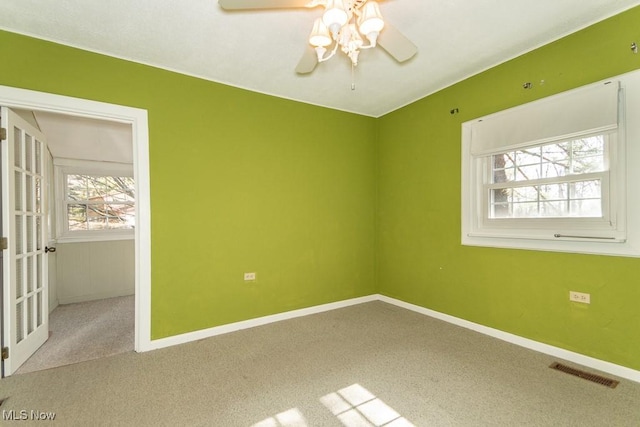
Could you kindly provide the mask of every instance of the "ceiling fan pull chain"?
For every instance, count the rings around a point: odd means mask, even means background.
[[[351,68],[351,75],[352,79],[351,86],[351,90],[354,91],[356,87],[355,84],[355,66],[352,61]]]

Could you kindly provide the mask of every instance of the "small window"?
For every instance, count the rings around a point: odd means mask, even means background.
[[[66,188],[65,208],[68,232],[98,230],[104,231],[111,230],[120,230],[133,229],[135,225],[135,199],[133,178],[129,177],[84,175],[85,174],[65,174]]]
[[[54,159],[55,187],[55,209],[54,216],[58,241],[85,241],[129,239],[134,237],[136,204],[135,203],[135,182],[132,176],[132,165],[115,163],[71,160],[67,159]]]
[[[602,206],[608,198],[609,167],[608,166],[608,135],[597,135],[579,139],[549,144],[500,153],[491,156],[486,163],[490,180],[484,185],[488,200],[487,219],[544,218],[603,218],[608,212],[607,206]]]
[[[639,228],[634,212],[638,210],[640,200],[627,184],[636,181],[635,168],[626,167],[640,161],[636,138],[640,128],[632,117],[640,116],[640,111],[634,103],[628,109],[624,89],[640,93],[640,74],[617,81],[607,81],[557,95],[467,122],[462,125],[462,243],[466,245],[640,256]],[[628,148],[627,140],[634,144]]]

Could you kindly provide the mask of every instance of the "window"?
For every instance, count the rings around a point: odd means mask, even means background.
[[[65,208],[69,232],[92,230],[110,230],[133,229],[135,224],[135,208],[134,185],[133,178],[129,177],[83,175],[78,174],[65,174],[66,186]]]
[[[632,78],[626,76],[619,81],[603,82],[540,100],[468,122],[463,124],[462,161],[462,244],[470,245],[638,256],[640,252],[640,226],[630,213],[638,211],[639,197],[626,189],[626,185],[638,174],[625,166],[633,159],[640,161],[636,139],[628,151],[626,141],[630,135],[640,135],[640,126],[634,123],[626,127],[631,115],[640,117],[640,105],[626,108],[624,90],[632,90],[640,96],[640,74]]]
[[[78,241],[124,239],[132,238],[135,225],[135,187],[130,165],[61,159],[54,160],[56,187],[56,219],[58,240]]]
[[[609,166],[609,135],[596,135],[588,137],[527,148],[495,154],[484,160],[490,178],[484,185],[489,206],[486,213],[488,219],[525,218],[608,218],[606,202],[608,198]]]

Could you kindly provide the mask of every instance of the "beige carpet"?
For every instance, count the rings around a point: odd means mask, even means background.
[[[635,426],[640,424],[640,384],[625,380],[613,389],[549,369],[553,358],[381,302],[373,302],[236,332],[182,345],[140,354],[133,352],[53,369],[0,379],[0,399],[7,398],[1,408],[5,414],[19,410],[55,413],[55,422],[40,422],[36,425],[89,426],[340,427],[457,426]]]
[[[50,315],[49,320],[50,337],[40,349],[17,370],[15,374],[20,374],[52,368],[109,356],[134,350],[134,295],[100,300],[58,306]]]

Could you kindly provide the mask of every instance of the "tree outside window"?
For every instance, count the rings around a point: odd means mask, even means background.
[[[66,179],[67,196],[66,201],[66,209],[69,231],[114,230],[134,229],[135,225],[135,198],[134,179],[130,177],[106,176],[97,176],[77,174],[67,174]]]

